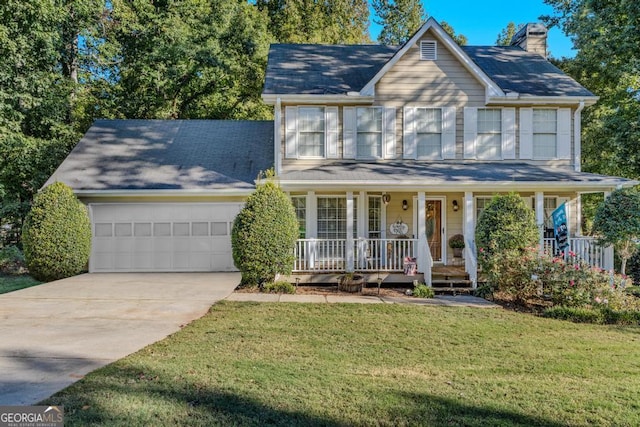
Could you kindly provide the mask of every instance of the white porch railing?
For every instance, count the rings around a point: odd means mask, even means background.
[[[575,237],[569,239],[569,252],[575,254],[575,257],[581,259],[593,267],[605,268],[605,248],[597,244],[595,239],[591,237]],[[551,255],[558,255],[559,253],[556,242],[554,238],[544,238],[544,251]]]
[[[417,258],[417,239],[367,239],[361,238],[353,240],[354,269],[361,272],[394,271],[403,271],[406,257]],[[347,260],[348,251],[346,239],[299,239],[296,244],[294,272],[342,272],[348,269]]]

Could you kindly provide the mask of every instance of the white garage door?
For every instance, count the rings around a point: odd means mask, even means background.
[[[230,234],[234,218],[243,206],[239,203],[151,203],[129,204],[111,203],[113,204],[91,204],[93,235],[92,255],[90,263],[90,271],[97,272],[176,271],[234,271]]]

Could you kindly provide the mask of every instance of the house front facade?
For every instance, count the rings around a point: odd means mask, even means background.
[[[564,202],[568,206],[571,249],[592,264],[611,269],[614,255],[580,234],[580,194],[597,192],[606,194],[621,186],[635,185],[635,181],[580,172],[580,119],[582,110],[598,101],[596,97],[546,60],[546,28],[529,24],[514,37],[515,47],[459,47],[432,17],[401,47],[369,45],[273,45],[270,50],[262,99],[274,107],[274,122],[192,121],[97,121],[49,181],[65,181],[90,208],[94,235],[90,271],[233,271],[229,229],[246,196],[253,191],[258,172],[274,166],[281,186],[291,197],[301,227],[296,248],[295,274],[317,274],[350,271],[400,273],[413,261],[429,283],[432,265],[462,265],[474,286],[478,281],[474,226],[486,203],[497,193],[517,192],[536,213],[541,247],[554,251],[549,214]],[[460,256],[447,243],[454,235],[462,235],[466,246]]]

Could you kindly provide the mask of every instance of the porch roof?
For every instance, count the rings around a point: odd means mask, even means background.
[[[367,163],[341,161],[329,164],[313,166],[303,169],[285,169],[280,175],[280,182],[285,190],[304,189],[346,189],[375,188],[381,190],[414,189],[437,189],[453,191],[517,191],[521,190],[542,191],[546,189],[570,191],[607,191],[620,186],[630,186],[637,185],[638,181],[617,177],[575,171],[568,169],[522,163],[488,162],[418,162],[414,161]]]

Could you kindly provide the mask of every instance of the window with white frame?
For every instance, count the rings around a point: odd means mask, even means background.
[[[317,202],[317,216],[318,238],[323,239],[345,239],[347,230],[347,202],[346,197],[337,197],[318,197]],[[357,200],[355,197],[353,201],[354,210],[353,215],[353,231],[354,237],[357,237]]]
[[[502,155],[502,115],[500,109],[477,109],[477,128],[476,151],[476,158],[483,160],[493,160],[500,159]]]
[[[325,112],[323,107],[298,107],[298,147],[299,157],[304,158],[320,158],[325,156]]]
[[[481,214],[492,199],[492,197],[488,196],[484,197],[480,196],[481,197],[476,197],[476,223],[480,216]]]
[[[298,223],[299,227],[299,238],[304,239],[306,236],[306,196],[292,196],[291,200],[295,210]]]
[[[380,107],[357,107],[356,119],[357,121],[356,128],[357,132],[356,149],[356,156],[359,158],[382,158],[382,152],[383,128],[382,123],[383,109]]]
[[[533,157],[539,159],[552,159],[557,157],[557,110],[553,109],[533,109]]]
[[[382,227],[382,196],[369,196],[368,203],[368,237],[374,239],[378,239],[382,237],[381,231]]]
[[[440,159],[442,156],[442,109],[438,108],[416,108],[415,112],[416,136],[416,141],[417,155],[419,159]]]
[[[553,221],[552,214],[554,210],[558,207],[558,199],[555,197],[544,197],[543,203],[544,207],[544,212],[545,224],[544,222],[546,228],[553,228]]]

